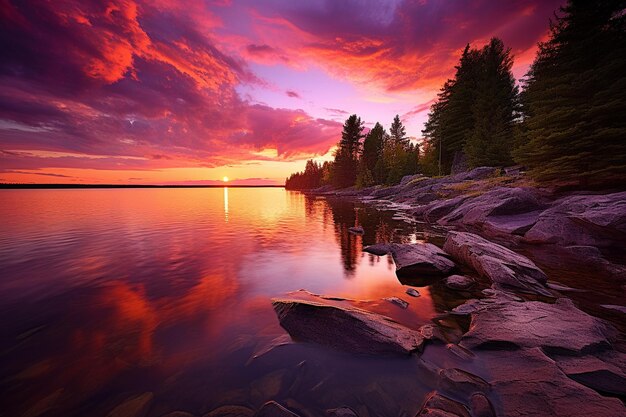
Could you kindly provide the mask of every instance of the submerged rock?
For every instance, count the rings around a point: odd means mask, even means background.
[[[404,309],[408,308],[409,304],[408,302],[397,297],[387,297],[389,298],[384,298],[384,300],[396,305],[403,309]]]
[[[492,393],[498,397],[498,401],[493,402],[497,416],[543,417],[547,416],[562,417],[613,417],[626,415],[626,407],[618,398],[607,398],[569,378],[558,368],[553,360],[549,358],[538,348],[514,351],[491,351],[484,362],[488,381],[492,388]]]
[[[412,288],[408,288],[405,293],[413,297],[419,297],[420,295],[420,294],[416,289]]]
[[[424,340],[419,331],[413,330],[401,325],[387,317],[355,308],[343,308],[317,302],[292,299],[273,299],[272,303],[281,325],[295,339],[324,345],[346,351],[365,354],[393,353],[400,354],[409,354],[421,348]]]
[[[522,292],[533,293],[549,296],[552,294],[546,289],[547,275],[535,265],[531,260],[500,245],[491,242],[475,234],[462,232],[449,232],[443,249],[454,259],[471,267],[481,275],[489,278],[496,288],[517,290]]]
[[[443,282],[446,287],[453,290],[467,290],[474,286],[475,281],[469,277],[461,275],[452,275],[445,278]]]
[[[579,353],[589,352],[610,346],[610,340],[616,335],[616,330],[607,323],[584,312],[575,307],[571,300],[562,297],[552,304],[537,301],[527,302],[514,302],[501,297],[496,299],[474,300],[467,303],[472,308],[462,305],[452,311],[457,312],[465,311],[471,313],[471,323],[469,331],[463,336],[460,345],[467,348],[499,349],[505,347],[540,347],[548,351]]]
[[[409,276],[413,275],[424,276],[447,276],[455,267],[454,261],[450,260],[448,255],[436,246],[430,243],[420,244],[400,244],[393,243],[389,244],[378,244],[366,247],[363,250],[370,253],[381,256],[390,252],[396,266],[396,272],[398,276]]]
[[[348,231],[354,234],[358,234],[361,235],[365,233],[365,232],[362,226],[358,226],[354,227],[349,227]]]
[[[416,416],[451,417],[471,417],[466,407],[462,404],[444,396],[436,392],[433,392],[428,395],[423,406]]]
[[[254,417],[299,417],[299,415],[292,412],[287,409],[274,401],[267,401],[254,415]]]

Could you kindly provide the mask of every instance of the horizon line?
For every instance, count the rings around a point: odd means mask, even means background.
[[[186,185],[182,184],[75,184],[53,183],[40,184],[34,183],[0,183],[0,189],[59,189],[82,188],[285,188],[284,184],[235,184],[190,184]]]

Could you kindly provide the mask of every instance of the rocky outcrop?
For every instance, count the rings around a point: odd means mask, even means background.
[[[558,244],[563,246],[574,245],[588,245],[600,247],[614,245],[616,241],[626,242],[626,192],[605,195],[577,195],[565,197],[553,203],[550,208],[541,213],[537,221],[524,235],[524,240],[529,243],[540,244]]]
[[[508,235],[512,234],[521,236],[536,223],[545,206],[535,189],[527,187],[498,187],[483,194],[470,199],[465,199],[453,210],[439,219],[438,223],[445,225],[459,225],[463,227],[478,230],[492,236]]]
[[[409,354],[421,348],[424,340],[420,332],[413,330],[401,325],[387,317],[355,308],[343,308],[317,302],[294,299],[273,299],[272,303],[281,325],[296,340],[320,344],[341,350],[364,354]]]
[[[445,276],[450,274],[455,267],[454,262],[450,260],[449,255],[444,252],[436,246],[430,243],[402,244],[391,243],[389,244],[378,244],[366,247],[364,251],[380,256],[389,253],[392,255],[396,268],[396,272],[398,276]]]
[[[543,417],[547,416],[562,417],[612,417],[626,415],[626,407],[618,398],[607,398],[569,378],[538,348],[513,351],[491,351],[484,363],[486,368],[487,380],[492,388],[492,393],[498,400],[493,402],[497,416],[505,416]]]
[[[552,296],[546,288],[547,276],[531,260],[500,245],[491,242],[475,234],[460,232],[449,232],[443,249],[456,261],[471,267],[481,275],[490,279],[496,288],[517,290],[523,292]]]
[[[473,300],[454,309],[454,313],[471,314],[471,323],[469,331],[463,336],[460,345],[465,348],[476,349],[525,348],[540,347],[549,352],[563,352],[574,354],[593,352],[610,346],[610,341],[615,337],[616,331],[613,327],[601,320],[589,315],[575,307],[571,300],[562,297],[552,304],[537,301],[527,302],[515,302],[503,296],[480,300]]]

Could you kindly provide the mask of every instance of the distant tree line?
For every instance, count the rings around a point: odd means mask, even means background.
[[[406,135],[406,129],[400,119],[399,115],[396,115],[387,133],[381,124],[377,123],[368,133],[364,135],[364,122],[355,114],[348,117],[343,126],[341,137],[334,155],[334,160],[320,164],[312,160],[307,161],[305,170],[291,175],[286,181],[286,189],[307,189],[316,188],[323,185],[332,185],[338,187],[346,187],[355,186],[359,188],[382,184],[396,184],[406,175],[418,173],[419,146],[411,142]]]
[[[550,38],[539,44],[539,51],[529,71],[522,80],[520,92],[512,73],[513,55],[500,39],[494,38],[482,48],[476,50],[468,44],[463,50],[453,78],[444,83],[430,111],[422,133],[424,138],[421,147],[406,138],[406,131],[397,115],[388,132],[378,123],[364,136],[362,120],[354,114],[346,120],[334,161],[320,165],[309,161],[304,172],[293,175],[287,179],[287,188],[312,188],[327,184],[339,187],[364,187],[379,184],[396,184],[403,176],[419,172],[428,175],[447,175],[458,165],[468,167],[522,165],[528,168],[532,178],[539,182],[567,182],[585,186],[623,186],[626,179],[626,0],[569,1],[550,23]]]

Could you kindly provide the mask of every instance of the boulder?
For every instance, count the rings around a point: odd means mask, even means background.
[[[294,339],[324,345],[341,350],[364,354],[409,354],[421,348],[424,340],[420,332],[413,330],[401,325],[387,317],[355,308],[343,308],[317,302],[292,299],[273,299],[272,303],[281,325]]]
[[[616,331],[611,325],[576,308],[570,299],[560,298],[553,304],[536,301],[528,302],[515,302],[503,297],[495,297],[466,303],[454,309],[453,312],[471,314],[471,323],[469,331],[463,336],[460,345],[471,349],[478,348],[487,349],[540,347],[549,352],[582,353],[592,352],[610,346],[610,341],[616,336]]]
[[[513,351],[490,351],[484,361],[486,378],[492,388],[492,395],[498,397],[493,403],[497,416],[506,416],[543,417],[547,416],[562,417],[612,417],[626,415],[626,407],[619,399],[605,397],[569,378],[557,367],[554,361],[549,358],[538,348]]]
[[[443,249],[456,261],[471,267],[481,275],[489,278],[497,289],[512,289],[524,292],[552,296],[546,288],[547,277],[544,272],[535,265],[531,260],[500,245],[491,242],[475,234],[462,232],[449,232]]]
[[[453,275],[446,277],[443,281],[444,285],[448,288],[454,290],[467,290],[474,286],[475,282],[472,278],[462,275]]]
[[[614,245],[616,241],[626,242],[626,192],[604,195],[577,195],[565,197],[553,203],[551,207],[541,213],[537,221],[524,235],[525,242],[538,244],[554,243],[565,246],[572,245],[584,245],[606,247]]]
[[[471,417],[466,407],[462,404],[444,396],[436,392],[431,392],[426,398],[425,402],[416,416],[447,417]]]
[[[449,256],[435,245],[429,243],[401,244],[391,243],[389,244],[378,244],[366,247],[364,251],[378,255],[391,253],[396,267],[396,274],[399,276],[414,276],[414,275],[431,277],[436,276],[447,276],[455,267],[454,262],[450,260]]]
[[[274,401],[267,401],[254,415],[254,417],[299,417],[298,415],[290,411],[276,402]]]

